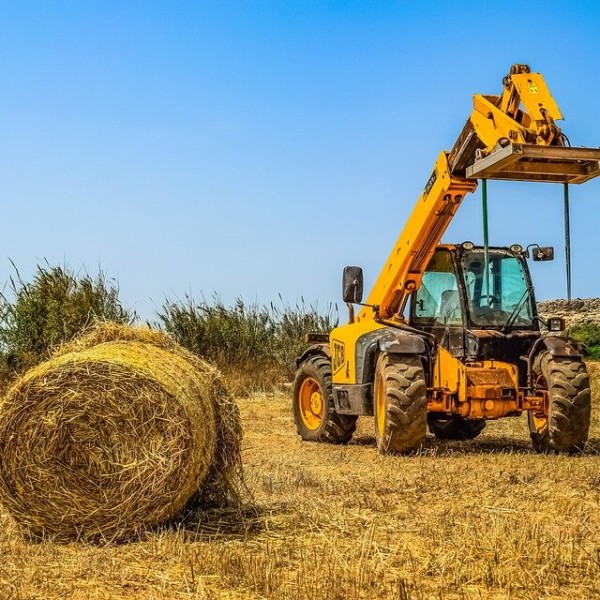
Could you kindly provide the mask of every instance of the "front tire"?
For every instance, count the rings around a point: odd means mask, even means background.
[[[533,372],[536,379],[536,387],[547,390],[549,398],[549,408],[547,417],[528,412],[529,428],[534,449],[539,453],[558,452],[572,453],[582,449],[588,437],[591,414],[591,395],[589,379],[585,363],[580,357],[557,357],[544,350],[534,359]]]
[[[310,357],[299,366],[294,382],[293,391],[293,413],[297,431],[303,440],[343,444],[349,442],[356,428],[357,416],[336,414],[333,409],[333,398],[331,374],[331,361],[325,355],[316,355]]]
[[[426,435],[427,427],[427,405],[425,377],[420,357],[411,355],[397,355],[382,353],[378,358],[375,375],[374,404],[376,438],[378,448],[381,453],[409,453],[418,449]]]

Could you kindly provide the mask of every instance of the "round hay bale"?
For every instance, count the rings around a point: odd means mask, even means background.
[[[111,540],[122,539],[178,515],[194,494],[202,501],[221,502],[234,496],[241,482],[240,459],[241,432],[237,408],[227,392],[216,369],[178,346],[164,334],[149,329],[106,324],[62,348],[48,361],[27,372],[9,391],[0,409],[0,491],[3,504],[20,526],[34,537],[82,538]]]

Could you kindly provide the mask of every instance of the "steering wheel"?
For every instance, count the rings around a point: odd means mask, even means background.
[[[479,308],[491,308],[493,304],[498,305],[502,302],[500,302],[500,298],[494,295],[488,294],[484,295],[480,295],[480,304]],[[484,304],[481,303],[481,299],[482,300],[486,298],[490,300],[490,301]]]

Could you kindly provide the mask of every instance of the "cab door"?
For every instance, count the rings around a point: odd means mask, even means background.
[[[463,357],[465,353],[464,342],[465,338],[464,334],[466,319],[464,293],[459,281],[453,255],[449,250],[440,248],[434,254],[422,278],[420,287],[411,297],[410,324],[414,327],[435,334],[439,344],[457,358]]]

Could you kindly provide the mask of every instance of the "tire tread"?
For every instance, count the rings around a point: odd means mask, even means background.
[[[551,406],[547,430],[541,434],[532,429],[531,436],[534,447],[538,452],[564,452],[571,453],[582,449],[587,440],[591,417],[591,395],[589,377],[585,363],[580,357],[559,357],[553,356],[548,352],[542,352],[536,358],[534,365],[534,371],[543,375],[546,381]]]
[[[426,434],[426,425],[427,405],[425,377],[420,357],[402,355],[384,354],[379,359],[383,363],[377,367],[383,370],[384,386],[386,397],[386,415],[384,433],[378,440],[378,446],[381,452],[387,453],[391,452],[404,453],[412,452],[419,448]]]

